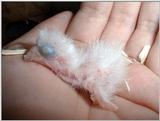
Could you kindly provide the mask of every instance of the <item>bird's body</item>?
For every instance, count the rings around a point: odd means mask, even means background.
[[[98,41],[91,44],[84,48],[79,48],[74,45],[74,41],[63,34],[59,32],[53,31],[53,32],[46,30],[41,30],[36,46],[31,49],[24,57],[26,61],[34,61],[43,65],[51,69],[55,74],[61,78],[66,82],[78,88],[83,88],[91,93],[102,107],[113,110],[117,108],[115,104],[111,102],[111,99],[121,82],[126,79],[126,75],[128,63],[125,58],[122,54],[122,50],[120,45],[109,42],[103,41]],[[46,45],[45,47],[41,45]]]

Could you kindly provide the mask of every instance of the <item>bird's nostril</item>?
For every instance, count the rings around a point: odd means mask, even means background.
[[[52,46],[48,44],[44,44],[38,47],[39,49],[40,54],[44,57],[46,58],[53,57],[56,55],[55,48]]]

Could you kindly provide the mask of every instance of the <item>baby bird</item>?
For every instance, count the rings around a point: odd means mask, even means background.
[[[35,46],[29,50],[25,56],[24,54],[24,60],[29,61],[33,61],[41,64],[47,67],[63,80],[71,85],[76,88],[82,88],[90,92],[90,93],[99,104],[101,107],[114,111],[119,108],[112,102],[112,98],[115,93],[119,87],[120,84],[127,78],[127,74],[128,62],[122,54],[122,49],[120,43],[114,43],[107,41],[101,40],[94,42],[90,44],[84,48],[80,48],[75,45],[73,40],[67,36],[58,31],[50,31],[46,29],[40,31],[39,36],[37,39],[37,42]]]

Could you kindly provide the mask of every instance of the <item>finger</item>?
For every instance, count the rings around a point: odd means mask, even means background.
[[[65,32],[66,29],[71,19],[72,15],[72,13],[68,11],[64,12],[63,12],[52,17],[46,20],[38,25],[30,31],[24,35],[17,39],[11,43],[8,43],[10,44],[6,46],[7,48],[14,45],[16,46],[19,43],[26,45],[30,45],[28,44],[32,45],[35,44],[38,34],[40,29],[48,29],[52,30],[57,29],[63,32]]]
[[[82,4],[80,9],[73,19],[67,31],[67,34],[71,36],[73,39],[81,41],[86,43],[91,40],[95,40],[99,39],[104,28],[106,23],[107,23],[108,17],[109,17],[112,6],[112,2],[86,2]]]
[[[122,89],[118,94],[119,95],[122,97],[127,99],[138,104],[143,105],[150,108],[151,109],[157,112],[159,111],[159,85],[160,79],[151,71],[146,67],[144,65],[138,64],[134,64],[129,66],[129,70],[128,74],[129,79],[127,81],[130,88],[130,92],[126,91],[126,89]]]
[[[117,2],[115,3],[114,3],[112,12],[111,13],[108,23],[102,35],[102,40],[111,41],[122,41],[123,44],[125,45],[125,44],[129,38],[133,31],[134,30],[137,18],[140,6],[140,2],[128,2],[120,3],[122,2]]]
[[[156,31],[158,26],[158,21],[159,7],[158,2],[143,2],[138,21],[136,29],[131,38],[127,44],[126,49],[126,53],[127,51],[128,55],[137,59],[139,59],[138,56],[140,52],[145,45],[152,45],[153,39],[154,41]]]
[[[159,64],[160,60],[160,50],[159,52],[160,47],[159,49],[160,45],[159,35],[158,33],[155,41],[151,49],[147,59],[146,61],[146,65],[156,74],[160,76],[160,62]]]
[[[116,111],[118,112],[116,112],[119,117],[121,117],[121,119],[158,119],[158,115],[157,113],[153,111],[148,108],[141,105],[139,105],[130,101],[125,99],[118,96],[117,97],[116,95],[114,100],[116,104],[119,108],[120,109]]]

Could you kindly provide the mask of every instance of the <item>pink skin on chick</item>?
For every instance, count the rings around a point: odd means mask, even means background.
[[[116,105],[109,100],[106,100],[101,97],[102,93],[98,86],[95,85],[92,80],[90,81],[86,81],[86,83],[85,84],[85,80],[87,80],[87,72],[85,68],[87,68],[87,64],[82,66],[81,65],[81,70],[83,73],[83,75],[79,76],[80,75],[75,75],[73,71],[72,73],[68,68],[59,68],[59,66],[55,66],[61,64],[61,67],[66,67],[66,62],[65,58],[56,56],[56,57],[49,58],[47,59],[42,56],[39,52],[37,47],[35,46],[25,55],[24,56],[24,60],[26,61],[30,61],[35,62],[44,66],[48,68],[53,72],[59,77],[65,81],[66,82],[73,85],[74,86],[79,88],[80,87],[87,89],[91,92],[93,93],[96,98],[96,99],[100,104],[103,108],[108,109],[114,111],[115,111],[119,108]],[[97,72],[95,76],[93,77],[101,77],[108,73],[103,72],[98,69],[97,68]],[[96,81],[96,78],[95,79]]]

